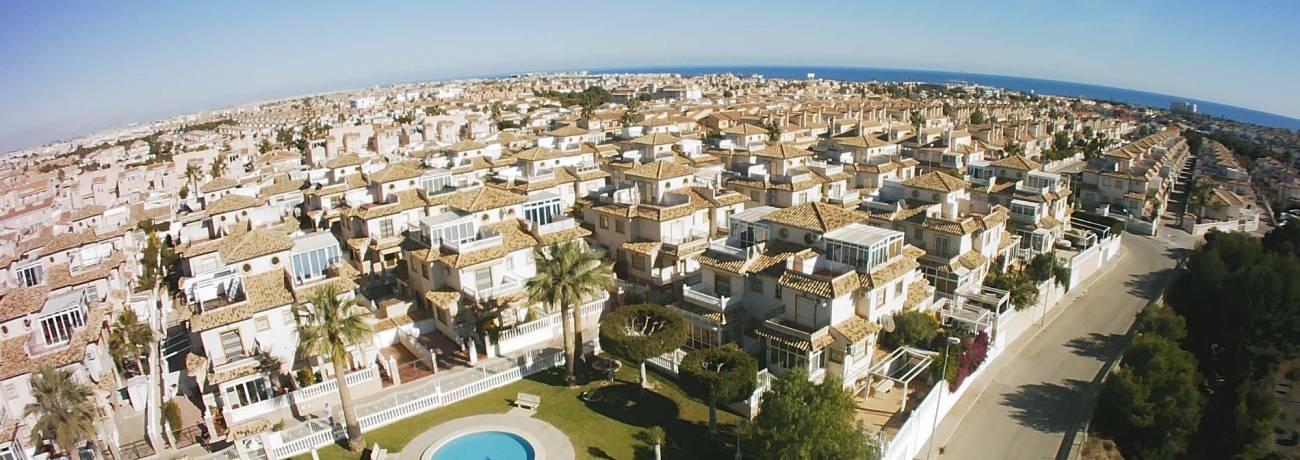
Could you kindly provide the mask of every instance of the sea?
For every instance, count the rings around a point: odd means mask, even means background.
[[[1048,95],[1089,98],[1093,100],[1121,102],[1168,110],[1171,102],[1185,101],[1197,104],[1198,113],[1246,123],[1296,130],[1300,130],[1300,119],[1213,102],[1156,93],[1081,83],[1009,76],[939,71],[860,67],[792,66],[661,66],[653,67],[605,68],[588,71],[593,74],[628,73],[673,73],[687,76],[722,73],[745,75],[759,74],[769,78],[803,79],[811,72],[818,78],[849,81],[877,81],[918,82],[938,84],[953,83],[966,83]]]

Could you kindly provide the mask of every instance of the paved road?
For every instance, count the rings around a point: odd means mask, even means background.
[[[944,459],[1055,459],[1067,433],[1075,431],[1092,410],[1085,402],[1105,361],[1118,354],[1136,313],[1158,293],[1179,258],[1192,241],[1186,233],[1166,227],[1158,239],[1125,234],[1123,245],[1124,256],[1107,272],[1077,288],[1069,296],[1075,298],[1068,308],[1059,309],[1044,328],[1029,331],[1006,350],[1010,354],[992,365],[984,379],[969,391],[940,425],[936,439],[945,452],[933,457]],[[917,457],[927,458],[928,446]],[[987,387],[977,392],[981,382]]]

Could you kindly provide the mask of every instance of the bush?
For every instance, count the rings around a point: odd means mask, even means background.
[[[185,427],[181,426],[182,422],[179,406],[174,400],[168,400],[164,405],[163,410],[163,414],[171,429],[174,435],[180,431]]]
[[[881,335],[880,344],[886,348],[893,349],[903,346],[926,347],[939,335],[939,323],[933,316],[917,311],[906,311],[893,316],[895,327],[893,332],[887,332]]]
[[[318,381],[316,374],[309,368],[304,367],[299,369],[296,376],[300,387],[305,387],[313,385]]]

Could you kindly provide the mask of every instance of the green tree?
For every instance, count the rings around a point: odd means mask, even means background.
[[[1006,143],[1003,147],[1003,151],[1006,157],[1019,155],[1023,154],[1023,148],[1017,141],[1011,140]]]
[[[184,176],[186,179],[188,184],[192,190],[199,191],[198,182],[202,177],[202,173],[199,167],[193,164],[188,164],[184,172]]]
[[[686,354],[679,366],[679,373],[683,389],[689,394],[708,403],[709,407],[709,433],[716,433],[716,408],[718,404],[728,404],[742,401],[752,395],[755,389],[758,364],[755,358],[733,344],[728,344],[721,347],[694,350]]]
[[[850,394],[842,388],[841,382],[835,376],[829,376],[820,384],[811,383],[805,370],[796,368],[786,372],[776,379],[770,392],[764,395],[758,415],[749,426],[749,448],[753,449],[751,458],[781,460],[856,459],[874,458],[867,436],[855,418],[856,406]]]
[[[1206,209],[1214,195],[1214,188],[1212,183],[1198,178],[1194,180],[1188,191],[1188,207],[1196,209],[1196,222],[1201,223]]]
[[[1108,376],[1103,386],[1096,410],[1093,427],[1101,434],[1115,441],[1126,458],[1143,459],[1177,459],[1186,451],[1189,438],[1195,433],[1200,416],[1200,397],[1197,387],[1196,360],[1192,354],[1179,348],[1175,342],[1156,334],[1141,334],[1124,350],[1122,367]]]
[[[364,319],[364,315],[352,299],[341,300],[339,290],[332,283],[314,290],[306,303],[297,304],[294,309],[300,348],[306,352],[317,355],[331,362],[347,430],[347,448],[353,452],[360,452],[365,445],[346,379],[351,352],[347,348],[361,344],[369,339],[373,329]]]
[[[190,189],[188,184],[184,184],[178,192],[178,196],[180,200],[184,201],[188,197]]]
[[[31,425],[31,443],[37,447],[45,440],[52,441],[57,452],[61,451],[71,453],[86,441],[93,438],[95,432],[93,424],[97,417],[97,411],[93,401],[93,391],[89,386],[77,383],[73,380],[71,372],[43,364],[31,378],[31,392],[34,402],[29,403],[24,410],[25,416],[34,418],[35,422]]]
[[[225,155],[220,155],[220,154],[215,157],[211,167],[210,173],[214,179],[223,176],[228,171],[228,167]]]
[[[918,311],[905,311],[893,315],[894,331],[881,334],[880,339],[880,345],[891,350],[902,346],[925,347],[929,345],[940,332],[938,321],[931,315]]]
[[[1070,277],[1070,268],[1064,264],[1054,251],[1049,252],[1038,254],[1031,259],[1028,265],[1027,270],[1031,279],[1036,283],[1040,283],[1049,279],[1053,279],[1058,286],[1068,286]]]
[[[977,108],[971,113],[970,120],[970,124],[974,124],[976,125],[983,124],[986,120],[986,116],[982,108]]]
[[[144,323],[140,322],[136,312],[130,308],[126,308],[117,318],[113,324],[108,338],[109,350],[121,367],[125,369],[125,362],[134,362],[139,373],[144,374],[146,370],[143,357],[148,354],[148,348],[152,346],[155,336],[151,327]]]
[[[258,148],[259,153],[266,153],[273,149],[273,146],[270,140],[264,137],[259,143]],[[339,114],[340,122],[343,115]]]
[[[576,354],[582,345],[581,331],[581,305],[586,300],[610,288],[614,282],[612,266],[605,261],[601,252],[588,250],[583,242],[573,240],[561,243],[554,243],[534,251],[534,259],[538,273],[526,282],[527,297],[530,303],[540,303],[548,306],[553,311],[558,307],[562,312],[565,341],[566,365],[565,382],[570,385],[576,384],[575,367]]]
[[[687,324],[678,312],[668,307],[652,304],[626,305],[602,316],[599,332],[602,346],[613,355],[640,365],[640,385],[644,389],[647,385],[645,360],[671,352],[683,346],[687,339]]]
[[[1186,320],[1168,307],[1157,304],[1143,310],[1139,315],[1137,321],[1139,332],[1157,335],[1165,338],[1171,341],[1178,342],[1184,339],[1187,334],[1187,327]]]
[[[1008,291],[1010,297],[1009,301],[1016,310],[1022,310],[1035,304],[1038,299],[1038,287],[1031,277],[1017,271],[1002,273],[990,270],[983,284],[987,286]]]
[[[921,111],[917,110],[912,110],[909,115],[909,120],[912,125],[916,131],[918,135],[924,126],[926,122],[926,118]]]
[[[1063,130],[1059,130],[1053,136],[1053,149],[1059,152],[1064,152],[1070,148],[1071,143],[1070,134]]]

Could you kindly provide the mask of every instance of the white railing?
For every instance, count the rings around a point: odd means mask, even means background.
[[[856,189],[851,191],[829,194],[827,197],[828,200],[835,203],[844,203],[856,200],[860,198],[860,193]]]
[[[314,399],[333,394],[337,392],[337,383],[332,377],[323,382],[255,403],[228,410],[226,416],[232,425],[275,411],[288,408],[292,405],[300,404]],[[345,378],[350,388],[358,386],[377,378],[375,371],[371,367],[348,374]]]
[[[486,376],[457,388],[445,391],[436,383],[426,385],[401,393],[395,394],[388,399],[379,401],[372,406],[358,409],[359,423],[364,431],[380,428],[437,407],[446,406],[512,383],[539,372],[564,365],[564,353],[560,351],[546,353],[530,354],[523,361],[502,372]],[[345,434],[335,427],[325,427],[304,434],[275,446],[268,446],[268,452],[275,458],[289,458],[332,443]],[[367,414],[362,415],[368,409],[375,409]]]
[[[563,312],[557,312],[524,324],[500,332],[497,343],[499,353],[508,353],[527,348],[553,340],[560,337],[563,331]],[[583,328],[597,325],[600,314],[611,305],[607,294],[603,297],[589,302],[581,307]]]
[[[461,253],[493,246],[498,245],[502,243],[502,237],[498,232],[488,229],[482,229],[475,239],[462,242],[443,240],[440,244],[445,248],[454,252]]]
[[[518,292],[523,289],[525,280],[508,276],[499,284],[482,289],[471,287],[465,291],[472,298],[478,301],[485,301],[505,295]]]
[[[297,390],[292,393],[293,399],[295,403],[299,403],[338,392],[335,379],[330,378],[323,382]],[[345,378],[349,387],[359,386],[378,377],[373,368],[368,368],[350,373]]]
[[[744,259],[748,258],[746,249],[728,245],[726,238],[722,238],[710,241],[709,250],[715,251],[735,258]]]
[[[712,294],[703,291],[700,286],[683,285],[683,299],[717,311],[723,311],[730,304],[732,299],[730,297]]]
[[[533,223],[535,233],[539,235],[543,235],[572,229],[576,227],[576,220],[567,216],[566,218],[558,219],[546,224],[539,224]]]

